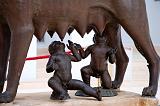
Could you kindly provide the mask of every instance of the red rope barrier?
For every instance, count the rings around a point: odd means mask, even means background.
[[[44,59],[49,58],[50,55],[45,55],[41,56],[31,57],[26,58],[26,60],[33,60]]]
[[[26,61],[31,60],[32,60],[45,59],[50,57],[50,55],[41,55],[43,56],[30,57],[26,58]],[[71,51],[68,51],[65,53],[70,54],[71,54]]]

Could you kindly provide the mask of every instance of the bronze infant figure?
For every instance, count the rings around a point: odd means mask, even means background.
[[[94,44],[89,46],[84,52],[83,48],[79,45],[79,51],[83,59],[87,57],[90,53],[91,55],[91,60],[90,64],[82,68],[81,69],[81,75],[83,80],[86,84],[90,86],[90,76],[91,76],[102,79],[101,80],[101,86],[106,89],[110,89],[112,87],[112,83],[111,78],[108,72],[108,65],[107,60],[109,57],[109,61],[111,64],[115,63],[116,59],[115,54],[117,50],[112,48],[107,45],[107,38],[103,36],[101,36],[97,34],[95,34],[93,38]]]
[[[69,99],[70,97],[67,90],[81,90],[88,95],[94,97],[100,101],[101,101],[101,97],[100,93],[81,81],[80,80],[72,79],[71,68],[71,61],[80,61],[81,59],[80,54],[79,56],[78,51],[76,47],[73,42],[69,41],[69,46],[66,46],[72,51],[73,55],[66,54],[65,51],[65,44],[60,42],[61,41],[53,41],[49,46],[49,52],[51,55],[48,62],[46,67],[46,71],[49,73],[55,71],[53,77],[50,78],[48,82],[49,88],[50,86],[53,90],[53,91],[50,98],[52,99],[63,100]]]

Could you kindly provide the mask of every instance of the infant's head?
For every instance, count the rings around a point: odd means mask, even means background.
[[[98,34],[94,34],[93,41],[95,43],[106,43],[106,37],[97,35]]]
[[[54,53],[56,53],[58,51],[64,51],[65,49],[65,44],[59,41],[56,41],[52,42],[49,46],[48,50],[51,55]]]

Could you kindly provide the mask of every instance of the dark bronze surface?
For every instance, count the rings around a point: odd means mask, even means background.
[[[49,73],[54,71],[54,73],[53,77],[50,78],[48,82],[49,88],[50,86],[53,90],[53,92],[51,95],[51,99],[64,100],[69,99],[70,97],[67,90],[81,90],[86,93],[86,94],[96,98],[99,100],[101,100],[101,96],[99,92],[95,90],[81,81],[80,80],[72,79],[71,70],[71,61],[75,61],[76,62],[81,60],[81,58],[79,54],[78,53],[78,48],[77,50],[73,42],[69,41],[69,45],[67,47],[72,51],[73,55],[66,54],[65,51],[65,45],[59,41],[55,41],[49,45],[49,51],[51,55],[48,62],[46,67],[46,71]]]
[[[82,80],[88,85],[90,86],[90,78],[91,76],[102,79],[101,80],[101,86],[106,89],[110,89],[112,87],[112,83],[111,78],[108,71],[108,65],[107,61],[109,58],[109,62],[113,64],[116,60],[116,55],[115,57],[116,51],[116,49],[114,49],[108,46],[107,43],[108,39],[105,37],[98,34],[95,34],[93,39],[94,43],[94,44],[87,47],[85,51],[80,46],[79,51],[83,59],[87,57],[91,54],[91,60],[89,65],[85,66],[82,68],[81,69]]]
[[[149,71],[149,86],[143,89],[142,96],[155,96],[157,91],[159,74],[160,66],[160,59],[156,52],[154,48],[150,37],[147,16],[146,11],[145,0],[0,0],[0,59],[0,95],[0,102],[5,103],[13,101],[16,95],[19,82],[21,74],[25,61],[29,47],[33,34],[40,40],[42,39],[46,31],[51,31],[50,35],[56,31],[59,35],[62,40],[66,32],[71,32],[73,31],[68,29],[72,26],[74,28],[83,36],[85,32],[89,32],[92,28],[98,33],[102,34],[108,38],[110,46],[118,49],[116,56],[116,75],[114,80],[112,84],[112,88],[119,88],[123,80],[126,69],[128,62],[128,58],[124,50],[121,40],[120,29],[120,24],[133,40],[136,46],[140,53],[144,56],[148,63]],[[3,88],[6,74],[6,69],[7,65],[8,57],[10,57],[9,62],[9,66],[7,78],[7,86],[6,91],[2,93]]]

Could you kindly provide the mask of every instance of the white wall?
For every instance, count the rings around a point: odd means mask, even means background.
[[[152,38],[154,44],[156,44],[160,45],[160,1],[148,0],[146,0],[146,3],[148,16],[150,29],[151,38]]]

